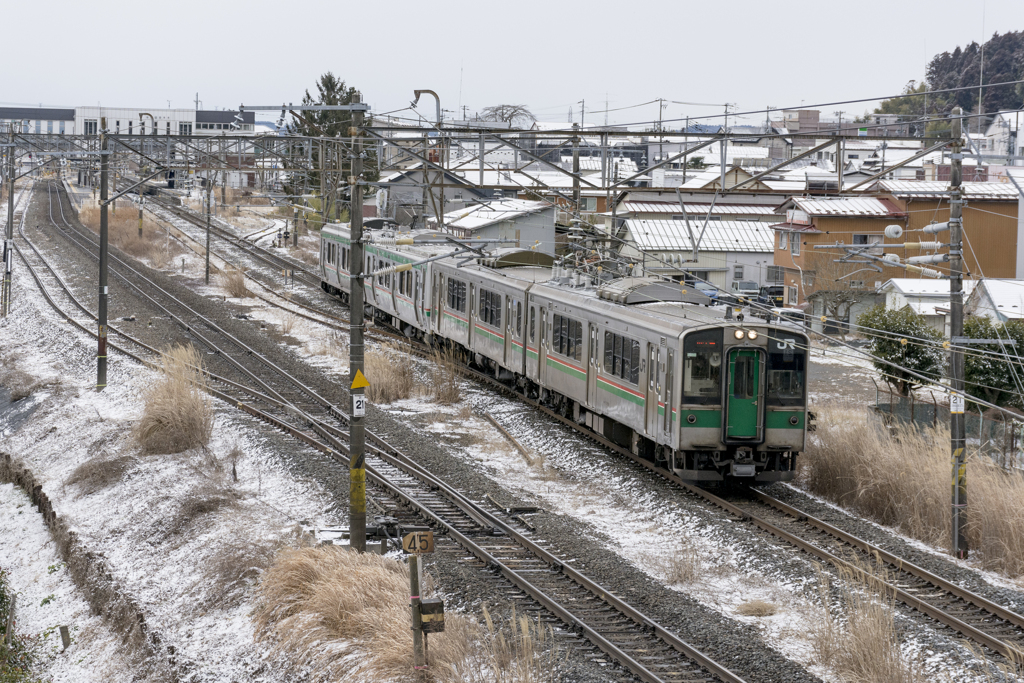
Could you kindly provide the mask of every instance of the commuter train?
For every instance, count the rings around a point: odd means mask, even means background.
[[[794,327],[727,319],[703,294],[679,284],[646,277],[609,278],[567,269],[548,254],[524,249],[497,249],[482,256],[453,253],[456,247],[442,235],[425,231],[399,234],[384,231],[365,232],[364,309],[376,321],[430,344],[454,348],[462,359],[624,448],[693,482],[745,481],[750,483],[791,480],[806,438],[808,335]],[[328,225],[322,230],[319,267],[322,289],[349,302],[351,245],[348,225]]]

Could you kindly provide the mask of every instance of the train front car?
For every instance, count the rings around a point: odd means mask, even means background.
[[[730,326],[705,326],[687,331],[683,336],[681,354],[682,361],[678,450],[674,455],[673,469],[681,478],[696,482],[732,481],[753,483],[791,480],[795,475],[797,455],[804,449],[807,420],[808,336],[793,327],[737,324]]]

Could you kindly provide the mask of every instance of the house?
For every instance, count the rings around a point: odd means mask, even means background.
[[[514,241],[517,248],[532,249],[550,254],[555,254],[555,217],[556,207],[546,202],[512,199],[502,199],[476,204],[444,215],[444,224],[446,231],[462,239],[498,239]],[[437,218],[428,218],[428,226],[437,229]]]
[[[786,293],[786,306],[805,305],[808,295],[818,290],[834,291],[838,288],[846,289],[873,290],[881,286],[882,282],[904,272],[893,268],[883,268],[882,274],[874,264],[836,264],[836,260],[846,255],[845,250],[838,247],[826,250],[814,250],[815,246],[835,245],[864,246],[870,249],[872,255],[881,255],[885,226],[895,223],[904,226],[907,218],[906,213],[892,200],[866,197],[822,199],[809,197],[795,197],[784,203],[779,210],[786,213],[786,220],[772,226],[776,233],[773,258],[774,265],[782,269]]]
[[[1019,138],[1020,123],[1022,111],[1015,110],[1013,111],[1002,111],[995,113],[990,123],[984,134],[990,154],[1012,156],[1024,156],[1024,142]]]
[[[1024,319],[1024,279],[1000,279],[986,278],[978,281],[970,295],[965,301],[964,310],[965,315],[975,315],[989,317],[995,322],[1002,323],[1012,320],[1019,320]]]
[[[894,278],[887,281],[879,290],[885,297],[885,307],[890,310],[901,310],[908,307],[917,314],[923,317],[929,326],[948,337],[951,292],[949,280],[942,280],[911,278]],[[963,284],[964,300],[967,300],[977,281],[964,279]]]
[[[626,219],[613,235],[612,244],[617,245],[619,256],[639,262],[645,274],[653,274],[679,281],[698,284],[707,282],[722,290],[729,291],[733,281],[754,280],[760,285],[773,283],[772,260],[773,234],[769,225],[755,221],[709,221],[704,225],[702,221],[666,220]],[[692,261],[694,241],[700,241],[696,263]]]

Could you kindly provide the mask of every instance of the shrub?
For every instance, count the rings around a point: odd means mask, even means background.
[[[131,456],[124,456],[113,458],[101,456],[89,459],[77,467],[72,472],[64,483],[66,485],[79,485],[81,492],[87,495],[94,493],[119,481],[132,467],[135,463],[135,459]]]
[[[0,682],[7,683],[31,683],[37,680],[30,672],[35,656],[32,638],[19,635],[16,631],[12,633],[10,645],[6,645],[8,619],[13,608],[16,616],[19,608],[15,593],[9,583],[7,571],[0,567]]]
[[[118,205],[118,211],[108,211],[108,237],[110,244],[124,253],[137,258],[145,258],[161,264],[167,260],[166,253],[168,246],[164,229],[144,213],[141,238],[139,234],[138,208],[130,204],[126,206]],[[95,205],[85,205],[79,211],[79,221],[95,233],[99,234],[100,224],[100,208]],[[179,253],[175,246],[175,254]]]
[[[865,331],[872,336],[870,351],[877,359],[873,363],[885,382],[891,385],[902,395],[908,395],[914,388],[927,382],[889,364],[894,363],[937,381],[942,375],[947,356],[940,345],[944,336],[928,325],[923,318],[907,307],[900,310],[891,310],[880,304],[863,313],[857,320],[857,324],[880,332]],[[912,338],[923,339],[927,341],[916,341]]]
[[[203,370],[202,356],[192,345],[174,347],[164,353],[161,360],[162,377],[144,395],[145,404],[142,416],[135,428],[135,437],[144,450],[151,453],[175,453],[207,444],[211,438],[213,423],[213,409],[206,391],[207,383]]]

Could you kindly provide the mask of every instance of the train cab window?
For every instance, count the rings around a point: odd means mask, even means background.
[[[767,369],[768,385],[767,400],[769,405],[791,406],[803,404],[806,373],[806,350],[799,347],[802,343],[800,339],[787,337],[768,341],[768,365]]]
[[[582,360],[582,322],[563,316],[554,313],[552,325],[552,351],[576,360]]]
[[[501,303],[502,298],[500,294],[486,289],[480,288],[478,297],[479,303],[479,317],[482,322],[495,327],[500,327],[502,318]]]
[[[640,348],[640,342],[606,331],[604,337],[605,364],[604,369],[606,373],[616,376],[635,385],[639,384]]]
[[[466,282],[447,278],[447,304],[448,308],[464,313],[466,310]]]
[[[685,337],[683,345],[684,357],[683,403],[716,405],[721,399],[721,371],[723,352],[723,334],[720,329],[691,333]]]

